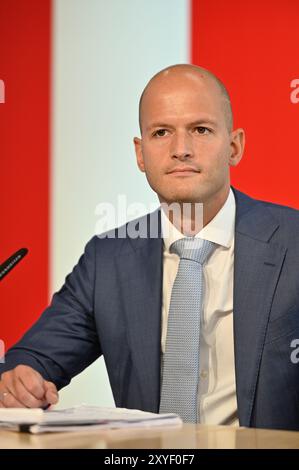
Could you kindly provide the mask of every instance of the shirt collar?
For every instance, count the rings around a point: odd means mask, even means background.
[[[232,189],[230,188],[229,194],[223,206],[212,220],[194,236],[211,241],[226,248],[230,247],[234,239],[235,219],[236,207],[235,198]],[[185,237],[170,221],[163,210],[161,208],[161,220],[162,234],[165,248],[168,252],[172,243],[180,239]]]

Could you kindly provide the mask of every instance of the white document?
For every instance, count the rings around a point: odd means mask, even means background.
[[[4,408],[0,409],[0,428],[24,431],[33,433],[54,432],[82,431],[104,429],[131,428],[138,428],[162,426],[178,426],[182,424],[182,421],[177,414],[158,414],[122,408],[109,408],[81,405],[76,407],[59,410],[52,409],[45,411],[38,409],[12,409]]]

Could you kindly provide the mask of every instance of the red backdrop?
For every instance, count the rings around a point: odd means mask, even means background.
[[[240,165],[232,170],[232,183],[238,188],[258,198],[293,206],[299,208],[298,173],[299,168],[298,147],[299,119],[299,104],[292,103],[290,97],[292,91],[290,84],[292,80],[299,77],[299,56],[298,52],[299,36],[299,0],[251,0],[250,2],[237,0],[192,0],[192,15],[192,62],[207,68],[214,72],[226,85],[231,95],[236,126],[245,128],[247,140],[245,154]]]
[[[17,249],[24,246],[29,248],[30,252],[19,265],[0,283],[0,338],[4,339],[6,348],[16,341],[19,337],[39,315],[47,302],[48,292],[48,205],[49,183],[48,179],[49,143],[49,78],[50,44],[50,0],[0,0],[0,78],[5,84],[5,103],[0,105],[0,139],[1,185],[0,211],[1,217],[0,246],[0,264]]]

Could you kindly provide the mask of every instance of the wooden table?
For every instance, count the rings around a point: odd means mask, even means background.
[[[294,448],[299,449],[299,432],[265,430],[234,427],[195,425],[188,424],[178,428],[126,430],[93,431],[81,433],[53,433],[37,435],[7,431],[0,431],[0,449],[6,449],[185,449],[253,449]]]

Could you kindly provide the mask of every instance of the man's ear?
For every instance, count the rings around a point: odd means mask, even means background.
[[[237,166],[240,161],[242,158],[245,146],[245,133],[243,129],[239,128],[231,132],[231,154],[229,158],[229,165],[232,166]]]
[[[138,138],[139,137],[134,137],[134,143],[135,151],[137,162],[138,168],[139,166],[140,171],[145,172],[145,168],[144,163],[142,149],[142,139]]]

